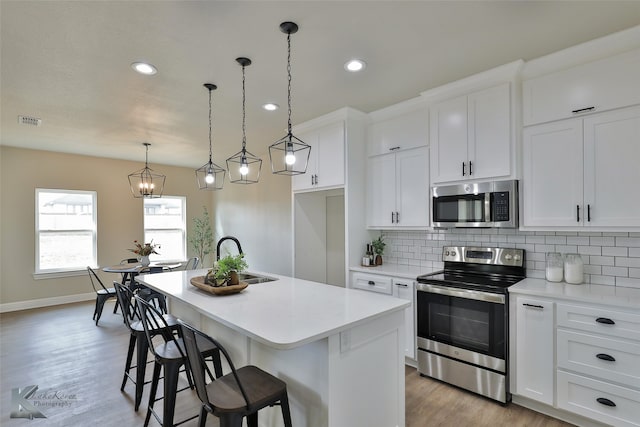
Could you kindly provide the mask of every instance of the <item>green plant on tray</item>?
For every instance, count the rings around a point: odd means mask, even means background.
[[[231,272],[242,272],[248,268],[248,264],[244,258],[244,254],[239,254],[237,255],[227,255],[219,260],[214,265],[214,269],[207,275],[207,279],[210,281],[211,272],[216,284],[220,286],[226,284],[230,279]]]

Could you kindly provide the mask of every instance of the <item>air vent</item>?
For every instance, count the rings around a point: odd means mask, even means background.
[[[37,117],[25,116],[18,116],[18,120],[19,124],[39,127],[42,123],[42,119],[36,118]]]

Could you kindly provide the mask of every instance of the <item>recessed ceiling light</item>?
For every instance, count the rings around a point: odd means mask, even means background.
[[[366,67],[366,63],[364,61],[357,59],[353,59],[345,63],[344,67],[346,71],[353,72],[357,72],[362,70]]]
[[[135,62],[131,64],[131,66],[135,71],[141,74],[148,75],[154,75],[158,72],[157,71],[156,67],[151,64],[142,62]]]
[[[264,109],[268,111],[274,111],[278,109],[280,107],[276,104],[272,103],[267,103],[262,106],[263,108]]]

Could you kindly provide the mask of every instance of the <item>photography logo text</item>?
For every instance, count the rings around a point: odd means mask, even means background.
[[[10,418],[26,418],[30,419],[39,418],[47,418],[43,412],[45,408],[64,407],[68,407],[78,398],[73,394],[69,394],[59,390],[46,390],[38,392],[38,385],[30,385],[25,387],[12,389],[12,400]]]

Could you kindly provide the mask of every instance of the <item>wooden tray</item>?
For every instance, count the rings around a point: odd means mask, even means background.
[[[236,293],[240,292],[249,285],[245,282],[241,282],[237,285],[214,287],[210,285],[205,282],[205,276],[197,276],[190,279],[190,283],[194,286],[200,289],[215,295],[227,295]]]

